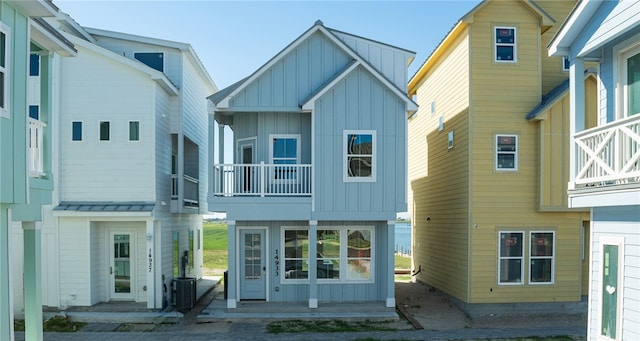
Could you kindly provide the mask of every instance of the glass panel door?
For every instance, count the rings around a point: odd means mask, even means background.
[[[240,299],[266,299],[266,290],[265,239],[265,230],[241,230],[240,245],[240,284],[241,288]]]
[[[615,340],[617,335],[618,291],[618,245],[603,245],[602,288],[601,334]]]
[[[109,270],[110,280],[110,298],[118,300],[121,299],[129,300],[134,298],[134,276],[135,263],[132,258],[134,254],[133,249],[134,245],[133,240],[133,234],[125,232],[111,232],[110,235],[110,266]]]

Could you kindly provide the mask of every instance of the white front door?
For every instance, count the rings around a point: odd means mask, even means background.
[[[265,230],[256,230],[242,229],[240,232],[239,250],[240,268],[240,299],[261,300],[266,300],[266,249]]]
[[[132,231],[119,231],[109,231],[109,245],[110,249],[109,256],[109,292],[111,300],[134,300],[135,280],[135,233]]]

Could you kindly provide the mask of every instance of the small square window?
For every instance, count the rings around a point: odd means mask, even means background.
[[[29,105],[29,117],[35,120],[39,120],[39,106],[37,105]]]
[[[37,54],[32,54],[30,55],[29,74],[31,76],[39,76],[40,74],[40,56]]]
[[[516,62],[516,29],[513,27],[495,27],[495,61],[500,62]]]
[[[438,131],[443,131],[444,127],[444,117],[442,116],[441,115],[438,119]]]
[[[139,129],[140,122],[138,121],[130,121],[129,124],[129,141],[138,141],[140,140]]]
[[[566,56],[564,56],[562,60],[562,67],[563,71],[569,71],[570,69],[570,59]]]
[[[82,122],[77,121],[73,121],[75,122],[72,122],[72,141],[82,141]]]
[[[452,131],[451,130],[448,134],[448,149],[452,149],[454,145],[454,132]]]
[[[104,122],[100,122],[100,141],[109,141],[110,139],[110,122],[106,121],[102,121]]]

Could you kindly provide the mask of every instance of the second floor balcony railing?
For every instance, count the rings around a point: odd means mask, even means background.
[[[28,120],[28,127],[29,139],[28,144],[30,172],[32,176],[39,176],[44,175],[44,161],[43,136],[46,125],[46,123],[30,118]]]
[[[183,181],[178,181],[178,174],[172,174],[171,179],[171,196],[173,200],[177,200],[179,196],[179,190],[182,186],[183,192],[183,197],[184,205],[188,207],[199,207],[199,179],[186,175],[183,176]]]
[[[577,165],[575,180],[575,189],[634,183],[640,183],[640,114],[612,122],[606,125],[579,132],[575,136],[577,151],[576,159]]]
[[[311,196],[312,192],[311,183],[311,174],[312,166],[307,164],[261,164],[214,164],[214,182],[213,191],[215,196],[259,196],[263,197],[268,196]]]

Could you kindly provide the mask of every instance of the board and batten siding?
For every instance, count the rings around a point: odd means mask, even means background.
[[[382,43],[337,31],[331,31],[336,36],[352,49],[378,71],[388,79],[392,81],[394,85],[400,89],[405,89],[407,85],[407,60],[414,55],[406,50],[397,49]]]
[[[61,103],[61,111],[66,113],[61,121],[60,156],[60,195],[62,201],[154,201],[154,177],[148,173],[154,166],[154,144],[153,135],[154,123],[155,83],[146,75],[111,59],[80,47],[76,58],[62,60],[61,92],[66,94]],[[140,141],[129,141],[129,123],[133,120],[140,121]],[[82,141],[71,141],[73,120],[82,122]],[[110,121],[110,141],[100,141],[100,121]],[[111,97],[118,100],[107,100],[106,93]]]
[[[385,88],[383,84],[362,67],[358,67],[316,101],[315,110],[312,117],[314,129],[314,174],[315,218],[320,219],[352,219],[357,216],[360,220],[372,213],[391,214],[395,217],[396,212],[406,211],[406,112],[405,103],[394,94]],[[372,130],[376,132],[375,159],[376,182],[344,182],[344,130]]]
[[[279,108],[290,111],[299,111],[302,101],[329,79],[335,75],[345,67],[351,59],[344,50],[335,45],[331,40],[319,32],[317,32],[301,43],[262,74],[243,90],[233,97],[229,104],[231,108]]]
[[[423,271],[416,276],[418,280],[437,286],[451,295],[465,300],[467,294],[468,270],[467,262],[468,254],[468,187],[469,120],[468,116],[469,96],[469,38],[466,29],[433,65],[419,84],[416,91],[419,110],[408,121],[409,137],[409,203],[412,216],[413,260],[413,267],[416,272],[420,267]],[[448,150],[447,140],[449,131],[454,131],[454,149]],[[438,131],[440,117],[444,123],[444,130]]]
[[[624,270],[617,270],[624,274],[617,291],[623,293],[624,297],[622,303],[620,316],[622,320],[621,340],[633,340],[640,339],[640,288],[640,243],[640,206],[593,207],[592,212],[592,235],[590,292],[589,297],[590,301],[589,324],[588,334],[595,339],[599,333],[600,323],[598,319],[601,308],[602,272],[602,260],[601,247],[603,238],[619,238],[624,240],[623,245],[624,250],[623,261]]]

